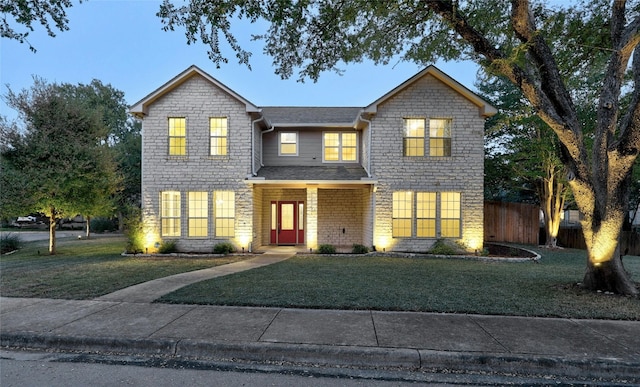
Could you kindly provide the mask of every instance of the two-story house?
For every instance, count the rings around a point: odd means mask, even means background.
[[[143,120],[142,183],[143,219],[147,232],[147,247],[151,250],[162,241],[175,240],[181,251],[211,251],[215,244],[228,241],[247,251],[269,245],[300,245],[312,250],[322,243],[343,246],[361,244],[382,251],[426,251],[439,237],[462,241],[470,250],[481,248],[483,240],[483,131],[485,119],[496,113],[496,109],[434,66],[430,66],[365,107],[258,107],[197,67],[192,66],[132,106],[130,112]]]

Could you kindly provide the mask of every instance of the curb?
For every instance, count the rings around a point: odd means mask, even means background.
[[[518,355],[490,353],[456,352],[395,348],[274,343],[264,342],[219,342],[185,339],[131,339],[107,337],[77,337],[16,332],[18,333],[0,333],[0,345],[5,348],[42,349],[64,352],[97,353],[116,355],[140,355],[215,361],[231,361],[264,364],[282,363],[340,368],[347,367],[367,369],[378,369],[414,371],[433,371],[545,375],[580,378],[624,379],[628,382],[640,383],[640,359],[631,361],[617,358],[571,358],[556,356]]]

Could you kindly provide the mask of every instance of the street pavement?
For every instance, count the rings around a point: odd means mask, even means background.
[[[357,311],[163,304],[150,302],[157,295],[163,293],[161,283],[166,285],[165,293],[180,286],[206,278],[251,268],[251,264],[221,269],[194,276],[156,282],[146,290],[139,287],[143,296],[136,298],[136,287],[92,300],[73,300],[0,297],[0,344],[6,348],[26,348],[87,353],[100,353],[257,364],[285,364],[342,368],[401,370],[428,372],[493,373],[550,376],[578,380],[599,378],[605,383],[640,384],[640,321],[623,321],[521,317],[361,310]],[[257,266],[284,259],[289,255],[276,251],[252,263]]]

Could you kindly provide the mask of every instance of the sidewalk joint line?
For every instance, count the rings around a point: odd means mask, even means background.
[[[376,327],[375,320],[373,316],[373,311],[371,310],[369,310],[370,317],[372,322],[372,325],[377,347],[380,347],[380,344],[378,336]]]
[[[510,349],[508,348],[493,335],[483,326],[482,325],[478,320],[471,315],[467,315],[467,319],[468,318],[484,332],[490,337],[502,348],[503,348],[506,353],[512,353]]]
[[[278,316],[283,309],[284,308],[279,308],[277,312],[269,322],[266,327],[262,332],[259,337],[258,336],[257,342],[261,342],[262,338]]]

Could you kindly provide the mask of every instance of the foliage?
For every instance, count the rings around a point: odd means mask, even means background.
[[[0,37],[16,40],[21,43],[28,43],[30,49],[35,52],[37,50],[29,43],[27,38],[30,32],[34,30],[33,23],[40,23],[46,30],[49,36],[54,37],[55,35],[54,28],[60,31],[64,31],[68,30],[68,20],[66,14],[66,8],[70,8],[73,4],[71,0],[31,0],[29,1],[3,1],[0,8],[3,12],[3,16],[0,22]],[[24,27],[27,31],[20,31],[16,29],[16,24]]]
[[[167,254],[174,253],[178,251],[177,246],[177,241],[173,240],[165,240],[167,241],[162,241],[158,249],[158,253],[163,254]]]
[[[127,238],[126,252],[130,254],[138,254],[144,252],[144,225],[143,223],[140,209],[136,207],[132,207],[124,220],[124,224],[125,234]]]
[[[369,248],[368,247],[361,244],[353,244],[352,249],[352,253],[355,254],[365,254],[369,252]]]
[[[225,255],[230,254],[235,252],[236,250],[233,244],[229,242],[222,242],[216,244],[213,249],[213,253],[216,254],[221,254]]]
[[[100,217],[96,218],[92,218],[90,222],[91,226],[91,231],[99,233],[107,232],[116,231],[118,227],[117,222],[109,218]]]
[[[19,235],[14,234],[10,233],[3,233],[0,237],[0,254],[5,254],[9,252],[14,251],[20,248],[23,243]]]
[[[86,215],[107,215],[111,210],[111,197],[117,190],[120,182],[112,155],[107,145],[109,131],[102,121],[103,116],[99,110],[90,107],[72,93],[73,87],[66,85],[48,84],[37,77],[31,89],[15,93],[10,90],[6,96],[7,104],[18,111],[24,127],[9,125],[2,128],[6,138],[2,146],[2,167],[7,170],[7,185],[20,187],[1,192],[1,201],[13,203],[12,210],[26,213],[39,212],[46,214],[52,224],[65,216]],[[51,231],[49,253],[55,254],[55,230],[52,226]]]
[[[587,244],[587,269],[583,281],[589,288],[634,295],[639,293],[626,273],[619,258],[617,241],[628,208],[632,169],[640,150],[640,50],[635,49],[640,42],[640,2],[599,0],[549,6],[545,2],[486,0],[460,2],[452,0],[408,2],[384,2],[361,0],[322,2],[299,0],[277,2],[224,0],[213,3],[190,0],[186,5],[176,6],[169,0],[164,0],[158,13],[167,30],[184,27],[188,43],[195,42],[199,38],[209,46],[209,56],[217,65],[226,61],[220,50],[220,42],[228,42],[241,63],[248,63],[249,53],[240,46],[233,33],[233,20],[266,21],[267,31],[257,38],[265,40],[265,52],[273,57],[276,72],[286,79],[297,71],[301,80],[307,78],[317,80],[323,71],[340,71],[340,65],[369,59],[381,65],[397,60],[407,60],[422,64],[431,64],[437,59],[451,60],[470,59],[480,64],[486,73],[502,76],[517,87],[539,117],[552,129],[559,142],[560,156],[578,207],[583,217],[582,228]],[[573,100],[578,96],[597,107],[584,116]],[[586,81],[597,82],[598,88],[581,87]]]
[[[431,247],[428,252],[429,254],[442,255],[456,255],[467,254],[466,250],[455,242],[451,240],[447,239],[438,239]]]
[[[335,254],[336,252],[336,250],[334,246],[330,244],[320,244],[318,247],[317,252],[320,254]]]

